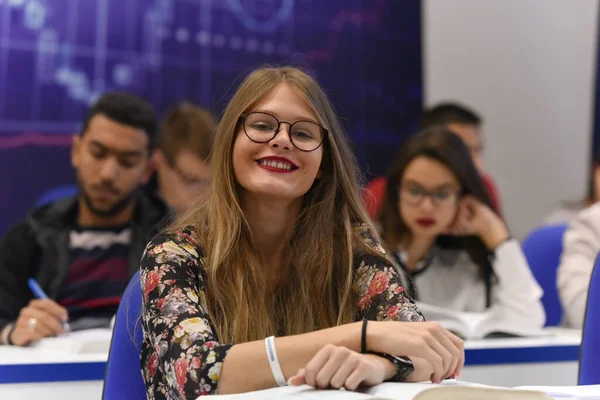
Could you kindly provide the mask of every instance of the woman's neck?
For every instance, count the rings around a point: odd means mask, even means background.
[[[404,240],[401,244],[401,248],[406,252],[407,256],[406,264],[405,266],[410,272],[414,271],[419,261],[423,260],[433,245],[436,237],[425,237],[414,236]]]
[[[287,244],[301,210],[302,204],[301,199],[293,202],[260,198],[248,194],[244,194],[241,200],[241,206],[250,228],[255,245],[258,251],[260,260],[266,264],[266,268],[270,271],[270,276],[276,279],[280,274]]]

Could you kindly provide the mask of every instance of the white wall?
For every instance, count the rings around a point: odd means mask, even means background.
[[[505,216],[515,236],[521,238],[541,220],[545,213],[562,200],[580,198],[585,190],[591,141],[596,35],[598,0],[423,0],[425,101],[427,105],[442,100],[457,99],[476,108],[485,119],[484,132],[486,139],[485,169],[497,180],[504,203]]]

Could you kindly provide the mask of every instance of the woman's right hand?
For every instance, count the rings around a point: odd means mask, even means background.
[[[32,299],[29,304],[20,311],[19,317],[15,323],[15,329],[12,331],[10,339],[13,344],[19,346],[25,346],[36,340],[46,337],[53,337],[65,332],[61,322],[68,320],[68,315],[67,310],[59,305],[55,301],[48,299]],[[33,325],[29,324],[32,319],[34,321]]]
[[[447,378],[459,376],[464,365],[464,341],[444,328],[437,322],[408,322],[386,321],[369,321],[367,328],[367,350],[400,356],[415,357],[425,360],[432,367],[426,369],[426,365],[415,365],[416,369],[414,375],[421,378],[425,369],[429,372],[433,371],[428,378],[433,382],[438,383]]]

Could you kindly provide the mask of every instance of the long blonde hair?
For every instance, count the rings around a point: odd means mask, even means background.
[[[229,103],[217,128],[212,156],[214,172],[210,190],[206,198],[178,219],[171,229],[193,226],[193,235],[203,249],[208,313],[220,341],[238,343],[261,339],[270,335],[286,335],[299,334],[355,321],[357,317],[357,309],[354,285],[353,247],[360,246],[367,252],[371,251],[357,230],[356,224],[367,224],[375,236],[375,231],[362,203],[359,184],[359,171],[348,141],[329,101],[317,82],[299,69],[291,67],[257,69],[245,78]],[[239,201],[240,188],[234,176],[232,153],[241,114],[248,111],[280,83],[290,85],[309,105],[321,124],[331,132],[324,144],[321,174],[304,197],[302,210],[292,234],[286,253],[287,265],[283,269],[284,279],[274,293],[257,254],[250,230]]]

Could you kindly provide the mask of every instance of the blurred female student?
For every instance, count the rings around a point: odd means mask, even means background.
[[[142,351],[143,374],[149,399],[194,398],[202,394],[246,392],[287,384],[354,389],[361,384],[372,386],[388,379],[412,381],[430,380],[437,382],[460,373],[464,360],[462,341],[436,323],[422,322],[422,315],[405,293],[398,273],[382,247],[360,199],[356,162],[335,113],[317,81],[295,68],[264,68],[250,74],[232,98],[217,129],[213,154],[214,174],[208,198],[182,215],[169,231],[151,241],[141,261],[144,341]]]
[[[382,238],[389,248],[393,250],[398,262],[412,279],[407,286],[409,296],[422,303],[459,311],[490,312],[495,319],[510,321],[523,327],[539,328],[543,326],[545,317],[541,301],[542,291],[532,275],[518,242],[511,237],[503,221],[492,209],[489,196],[462,140],[444,127],[434,127],[421,132],[409,139],[399,152],[390,173],[383,206],[379,219]]]

